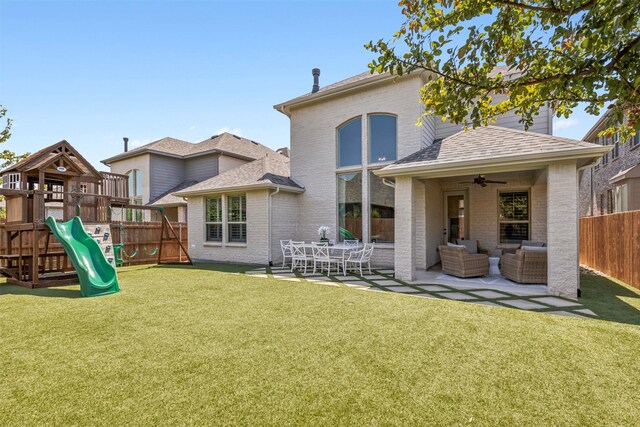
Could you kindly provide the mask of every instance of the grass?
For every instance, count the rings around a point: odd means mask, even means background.
[[[640,379],[640,326],[628,316],[638,316],[640,294],[625,287],[594,276],[585,279],[583,302],[599,313],[610,313],[609,321],[564,317],[457,302],[266,279],[230,274],[242,267],[203,265],[191,267],[133,267],[120,270],[121,294],[81,299],[77,287],[33,290],[0,285],[0,361],[0,419],[3,425],[186,425],[190,424],[355,425],[634,425],[640,417],[637,401]],[[602,299],[613,301],[617,297],[621,305],[608,308]]]

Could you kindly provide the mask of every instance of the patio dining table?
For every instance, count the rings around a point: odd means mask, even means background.
[[[332,245],[328,245],[329,250],[359,250],[363,248],[363,245],[359,243],[355,248],[353,245],[348,245],[344,243],[339,243]],[[305,248],[309,248],[309,249],[313,248],[313,243],[311,243],[305,242],[302,246]]]

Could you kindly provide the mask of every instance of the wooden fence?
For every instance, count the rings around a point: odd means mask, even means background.
[[[118,222],[110,224],[113,244],[124,243],[124,250],[123,257],[125,265],[152,264],[157,262],[160,240],[160,234],[162,227],[162,222]],[[164,240],[161,259],[165,262],[180,262],[188,260],[176,240]],[[183,243],[184,247],[188,249],[188,232],[186,223],[171,222],[174,230]],[[32,253],[31,243],[32,239],[31,235],[32,231],[24,231],[22,240],[23,252],[25,256]],[[0,226],[0,254],[7,254],[7,235],[3,222]],[[56,253],[65,251],[61,245],[52,235],[49,243],[48,252]],[[12,253],[17,253],[20,242],[17,238],[12,241]],[[39,244],[39,252],[43,254],[45,247],[45,239],[41,238]],[[65,255],[64,260],[68,269],[72,268]],[[165,238],[172,237],[169,232],[165,231]]]
[[[640,211],[632,211],[601,216],[580,218],[580,263],[624,282],[640,290]]]
[[[124,243],[122,257],[126,265],[148,264],[157,262],[160,242],[160,235],[162,227],[162,222],[125,222],[121,223],[112,223],[111,226],[112,237],[114,244]],[[182,262],[188,260],[181,249],[177,240],[164,240],[162,251],[162,260],[165,262]],[[171,224],[176,234],[183,244],[185,248],[188,248],[188,232],[186,223],[182,223],[172,222]],[[172,237],[168,231],[165,231],[165,238]]]

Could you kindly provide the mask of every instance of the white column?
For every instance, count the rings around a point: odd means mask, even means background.
[[[550,164],[548,168],[547,203],[547,234],[548,256],[548,290],[550,294],[576,298],[579,286],[578,227],[578,187],[576,161],[564,161]]]
[[[409,177],[396,177],[395,200],[395,258],[394,262],[395,273],[395,277],[404,281],[411,281],[415,279],[415,255],[416,249],[415,245],[414,220],[414,205],[413,201],[414,183],[413,178]]]

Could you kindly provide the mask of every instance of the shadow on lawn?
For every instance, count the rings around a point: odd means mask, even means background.
[[[614,322],[640,325],[640,291],[635,290],[607,277],[585,274],[581,276],[581,286],[582,296],[579,300],[584,306],[597,314],[600,319]]]
[[[198,270],[215,272],[230,273],[241,273],[255,269],[258,267],[266,267],[263,265],[237,264],[218,263],[198,262],[191,265],[168,264],[158,265],[154,265],[152,269],[163,269],[167,268],[172,269]]]
[[[0,285],[0,296],[5,295],[24,295],[55,298],[81,298],[81,294],[79,289],[66,289],[57,287],[53,288],[38,288],[30,289],[14,285],[9,285],[5,283]]]

